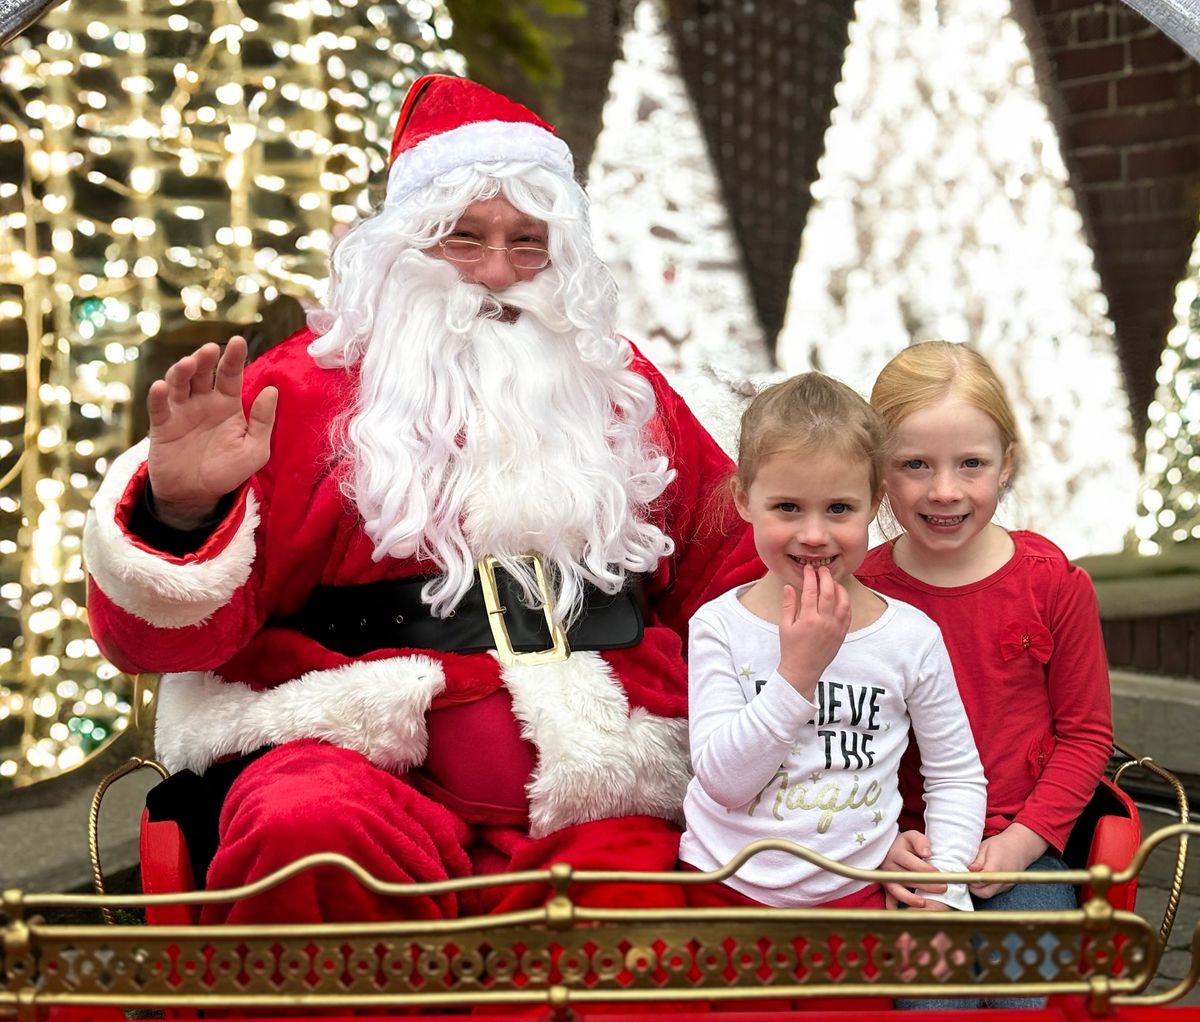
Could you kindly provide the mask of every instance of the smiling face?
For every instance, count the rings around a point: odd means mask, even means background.
[[[513,266],[508,249],[515,247],[547,248],[548,243],[548,228],[544,222],[520,211],[505,197],[499,195],[488,199],[472,202],[459,218],[454,228],[444,241],[461,240],[478,242],[485,246],[482,259],[477,262],[450,261],[466,281],[483,285],[493,292],[499,292],[513,284],[533,280],[545,267],[532,269]],[[441,246],[436,245],[427,251],[432,257],[445,258]]]
[[[734,497],[741,516],[752,525],[757,552],[769,571],[764,581],[780,593],[784,584],[802,587],[804,566],[827,566],[835,580],[849,587],[854,587],[853,573],[861,564],[867,552],[869,526],[878,507],[871,490],[869,463],[839,453],[789,452],[775,453],[763,461],[747,491],[738,486]]]
[[[991,524],[1003,488],[1012,472],[1012,451],[1004,444],[998,425],[984,412],[953,394],[905,416],[896,427],[894,453],[884,473],[889,505],[905,534],[897,544],[897,558],[903,567],[926,579],[930,568],[953,569],[968,576],[975,565],[981,578],[1000,565],[993,562],[1002,548],[1007,550],[1007,534]]]

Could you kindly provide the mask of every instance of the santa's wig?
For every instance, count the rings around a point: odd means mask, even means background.
[[[674,475],[662,454],[648,445],[645,428],[655,410],[649,382],[629,368],[633,350],[614,330],[615,286],[591,247],[584,194],[574,181],[537,163],[500,162],[457,167],[356,226],[334,249],[326,308],[310,320],[319,336],[309,349],[320,366],[359,369],[359,402],[342,421],[335,447],[350,466],[344,484],[361,515],[376,558],[421,556],[442,571],[425,589],[434,614],[450,613],[472,584],[476,559],[489,552],[523,582],[531,601],[535,590],[532,572],[519,555],[536,550],[551,568],[556,592],[555,617],[569,621],[580,610],[585,580],[615,593],[629,572],[651,571],[672,548],[669,539],[649,521],[649,508]],[[469,204],[498,196],[547,225],[551,263],[532,280],[492,294],[434,254]]]

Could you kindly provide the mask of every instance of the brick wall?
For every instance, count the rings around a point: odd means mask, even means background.
[[[1139,441],[1143,434],[1165,336],[1172,323],[1174,289],[1185,273],[1200,214],[1200,66],[1151,23],[1119,0],[1026,0],[1022,19],[1042,77],[1043,90],[1056,121],[1113,320]]]

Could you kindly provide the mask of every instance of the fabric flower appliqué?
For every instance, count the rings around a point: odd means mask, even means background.
[[[1000,642],[1003,659],[1007,662],[1027,653],[1042,664],[1048,663],[1054,648],[1053,636],[1045,626],[1036,621],[1025,623],[1014,621],[1005,628]]]

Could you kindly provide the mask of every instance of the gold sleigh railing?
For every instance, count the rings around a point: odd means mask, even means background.
[[[1200,980],[1200,923],[1192,936],[1190,969],[1169,991],[1147,994],[1164,950],[1157,927],[1135,913],[1112,909],[1104,892],[1140,873],[1150,853],[1163,842],[1200,834],[1198,824],[1171,824],[1146,839],[1125,871],[1102,866],[1062,873],[943,874],[945,879],[1089,884],[1096,895],[1072,911],[943,913],[741,908],[699,909],[597,909],[578,904],[573,893],[594,882],[702,884],[728,877],[751,855],[780,848],[844,876],[880,880],[916,880],[929,875],[862,871],[833,862],[787,841],[757,841],[721,870],[710,873],[639,873],[574,870],[561,864],[548,870],[428,884],[391,884],[380,881],[343,856],[312,855],[250,886],[170,896],[3,893],[3,948],[0,954],[0,1012],[31,1020],[53,1007],[309,1009],[543,1006],[553,1018],[599,1002],[649,1007],[730,1000],[861,996],[1080,995],[1090,1013],[1101,1016],[1120,1004],[1164,1005],[1185,995]],[[401,897],[471,891],[494,885],[545,884],[552,893],[543,908],[446,920],[356,924],[237,926],[57,925],[39,919],[37,911],[223,902],[258,895],[306,869],[343,868],[376,894]]]
[[[0,956],[0,1013],[33,1020],[55,1006],[86,1005],[131,1008],[329,1009],[541,1005],[554,1017],[593,1003],[683,1007],[690,1002],[821,997],[1075,994],[1083,997],[1089,1012],[1101,1016],[1121,1004],[1164,1005],[1186,995],[1200,980],[1200,923],[1191,939],[1190,970],[1168,990],[1148,995],[1180,905],[1189,836],[1200,833],[1189,821],[1187,793],[1175,775],[1117,746],[1114,783],[1136,768],[1171,789],[1180,821],[1147,839],[1124,871],[1102,865],[1061,873],[971,875],[970,879],[1087,884],[1096,894],[1078,909],[1066,912],[887,913],[769,909],[592,909],[574,902],[572,892],[591,882],[704,884],[729,877],[749,856],[780,847],[841,875],[865,879],[920,879],[914,875],[855,870],[787,842],[756,842],[719,872],[679,874],[573,871],[564,864],[545,871],[417,885],[385,883],[339,855],[311,856],[242,889],[155,896],[106,894],[100,860],[99,811],[107,787],[138,768],[164,769],[137,757],[105,777],[96,791],[89,821],[89,843],[97,896],[3,892]],[[433,922],[233,927],[114,925],[113,910],[232,901],[269,890],[305,869],[344,868],[377,894],[412,897],[528,883],[544,884],[553,894],[542,909]],[[1113,910],[1104,892],[1139,875],[1153,849],[1173,839],[1177,853],[1163,916],[1157,928],[1136,913]],[[98,911],[110,925],[59,925],[37,916],[72,909]]]
[[[1187,792],[1183,784],[1177,776],[1160,766],[1150,757],[1140,757],[1118,743],[1114,743],[1114,765],[1111,770],[1111,777],[1114,784],[1120,787],[1128,772],[1140,770],[1168,789],[1175,803],[1175,818],[1181,823],[1190,823],[1190,808]],[[1159,929],[1159,939],[1164,949],[1168,942],[1178,910],[1183,888],[1190,839],[1185,832],[1178,836],[1174,868],[1161,923]]]

